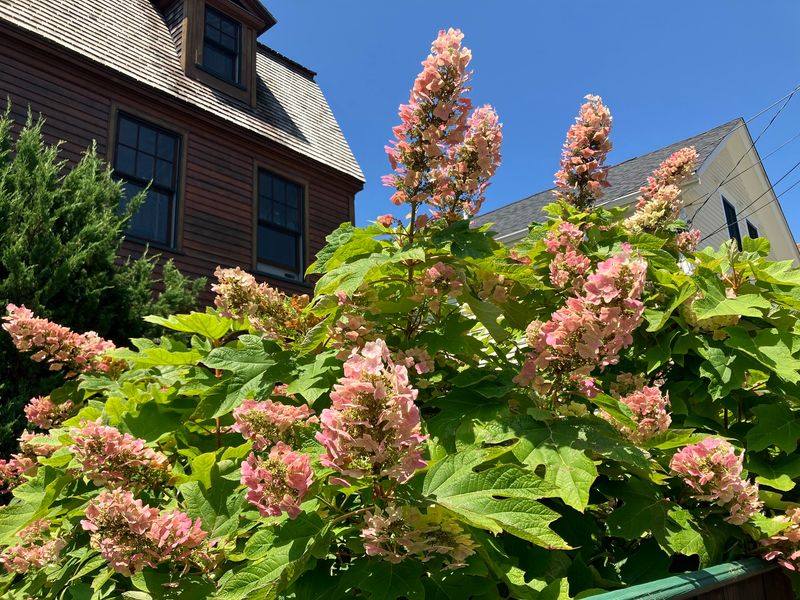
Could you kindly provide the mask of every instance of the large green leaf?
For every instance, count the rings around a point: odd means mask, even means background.
[[[211,313],[192,312],[188,314],[171,315],[167,318],[153,315],[147,316],[143,320],[177,331],[198,334],[213,340],[218,340],[222,338],[232,329],[237,330],[243,328],[230,319]]]
[[[261,557],[240,569],[228,572],[220,581],[220,589],[214,597],[215,600],[273,600],[305,571],[314,557],[324,555],[330,543],[330,525],[326,526],[316,514],[301,513],[294,521],[287,522],[281,526],[267,530],[274,535],[264,541],[267,550]]]
[[[161,347],[153,347],[151,348],[146,348],[138,352],[127,349],[117,349],[108,353],[113,357],[131,362],[137,368],[157,366],[170,366],[193,365],[197,363],[202,357],[199,351],[194,349],[182,351],[176,351]]]
[[[797,442],[800,437],[800,421],[794,411],[784,404],[767,404],[754,407],[752,411],[758,421],[746,435],[747,445],[749,451],[759,451],[774,445],[788,454],[793,453],[797,446]]]
[[[421,581],[424,571],[423,565],[415,561],[405,561],[395,565],[385,560],[372,560],[368,565],[367,569],[368,575],[362,579],[359,588],[367,592],[369,600],[397,600],[401,598],[408,600],[425,600],[425,591]]]
[[[709,380],[708,390],[713,399],[725,398],[731,391],[741,388],[744,381],[747,364],[735,354],[727,352],[716,346],[706,346],[698,350],[705,360],[699,367],[700,376]]]
[[[787,382],[794,383],[800,382],[800,361],[793,356],[793,346],[796,342],[791,332],[781,332],[776,329],[760,330],[752,337],[749,331],[741,327],[730,327],[725,330],[730,335],[724,342],[726,346],[740,350],[746,353],[771,370]]]
[[[274,343],[252,335],[244,335],[234,345],[213,349],[202,362],[210,368],[230,372],[231,376],[223,390],[216,390],[219,397],[219,404],[210,416],[217,417],[228,413],[245,399],[267,394],[275,383],[283,381],[289,377],[292,367],[289,353],[280,351],[279,347]]]
[[[744,316],[759,317],[771,308],[771,303],[762,296],[755,294],[743,294],[733,298],[726,297],[726,288],[716,274],[708,274],[704,272],[697,279],[698,286],[703,293],[703,297],[695,301],[692,306],[698,319],[704,319],[722,316]]]
[[[216,539],[227,536],[235,532],[239,525],[239,515],[241,511],[243,502],[243,492],[237,492],[238,482],[224,479],[216,475],[211,482],[211,487],[205,488],[197,481],[190,481],[181,485],[179,489],[185,501],[186,511],[192,518],[199,517],[204,530],[209,533],[210,539]]]
[[[545,468],[544,480],[556,489],[559,497],[568,505],[582,512],[588,506],[590,489],[598,474],[595,464],[582,450],[567,446],[534,445],[530,440],[522,439],[514,449],[514,454],[520,461],[534,469],[542,464]]]
[[[474,471],[474,461],[485,459],[478,451],[465,456],[452,455],[433,465],[426,475],[423,487],[423,493],[475,526],[498,533],[505,531],[544,547],[553,548],[568,548],[567,544],[549,528],[549,524],[557,519],[559,514],[535,500],[553,495],[553,490],[540,478],[513,465],[501,465],[482,471]]]
[[[748,470],[758,475],[755,481],[761,485],[784,491],[792,490],[796,486],[796,482],[800,477],[800,456],[795,454],[788,456],[782,456],[773,461],[769,461],[757,454],[751,452],[747,456],[747,465]]]

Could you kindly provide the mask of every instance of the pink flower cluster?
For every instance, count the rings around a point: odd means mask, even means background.
[[[445,514],[443,510],[435,506],[429,507],[424,514],[414,507],[389,505],[383,512],[367,513],[365,517],[366,526],[361,532],[366,554],[379,557],[395,565],[410,557],[425,562],[436,557],[444,557],[444,570],[454,570],[466,566],[465,560],[475,553],[475,543],[457,522]]]
[[[258,283],[254,277],[240,268],[228,269],[217,267],[214,274],[218,282],[212,285],[212,290],[216,295],[214,302],[222,316],[236,320],[248,319],[251,326],[269,338],[277,340],[292,339],[300,333],[304,333],[317,322],[314,318],[302,314],[302,310],[310,303],[308,295],[289,296],[265,283]]]
[[[288,445],[279,441],[272,448],[266,460],[251,453],[241,465],[241,483],[248,488],[246,499],[259,510],[262,516],[278,516],[285,511],[291,520],[295,518],[301,513],[300,505],[312,482],[312,472],[308,455],[293,451]]]
[[[68,377],[78,373],[97,371],[110,371],[115,362],[103,358],[103,353],[115,348],[114,344],[101,338],[94,332],[79,334],[46,319],[35,317],[32,311],[23,306],[9,304],[2,328],[9,333],[16,348],[21,351],[33,351],[32,359],[37,362],[45,361],[50,363],[50,370],[57,371],[66,369]]]
[[[17,533],[20,543],[6,548],[0,555],[0,564],[10,573],[25,573],[32,569],[38,569],[56,563],[60,553],[66,544],[63,539],[51,537],[51,524],[48,520],[40,519],[32,523]]]
[[[683,206],[680,196],[679,184],[694,171],[697,153],[694,147],[680,149],[664,160],[648,179],[648,184],[639,189],[642,193],[638,200],[634,214],[625,221],[625,226],[634,233],[644,232],[655,233],[662,231],[671,223],[677,219]]]
[[[560,190],[557,194],[558,198],[580,209],[591,208],[595,201],[602,197],[604,187],[608,187],[607,176],[607,169],[603,168],[606,158],[612,147],[609,137],[611,129],[612,119],[609,109],[605,106],[599,96],[586,95],[587,102],[582,105],[575,124],[570,127],[563,149],[560,169],[555,175],[555,184]]]
[[[322,465],[334,468],[346,477],[357,478],[368,476],[389,477],[401,483],[407,481],[417,469],[427,465],[422,458],[422,443],[426,438],[421,432],[419,411],[414,402],[418,392],[409,385],[407,368],[393,362],[385,342],[381,339],[366,344],[361,351],[355,349],[344,365],[344,375],[335,386],[331,396],[332,406],[321,413],[321,432],[315,437],[327,449],[321,460]]]
[[[114,427],[103,425],[99,421],[85,423],[82,428],[74,428],[70,431],[73,441],[70,449],[82,466],[82,473],[96,485],[114,487],[121,486],[136,489],[146,489],[159,487],[170,480],[171,467],[167,456],[146,446],[144,440],[122,433]]]
[[[38,469],[37,456],[48,457],[60,448],[60,444],[51,443],[50,436],[43,434],[34,434],[25,430],[18,439],[19,445],[19,452],[12,455],[8,460],[0,459],[0,491],[9,491],[25,482],[26,477],[35,475]]]
[[[679,251],[684,254],[688,254],[695,251],[699,243],[701,236],[700,230],[694,229],[689,229],[691,230],[681,232],[677,234],[675,241],[676,246]]]
[[[336,357],[341,360],[345,359],[349,355],[353,348],[363,347],[373,332],[373,326],[365,317],[354,312],[345,312],[337,321],[330,331],[331,346],[338,350]]]
[[[485,271],[480,271],[479,278],[481,288],[478,293],[478,297],[483,300],[491,299],[497,303],[503,303],[507,301],[509,296],[510,286],[504,275]]]
[[[441,305],[439,297],[446,295],[450,298],[458,297],[463,291],[463,283],[460,279],[458,274],[453,267],[442,262],[438,262],[423,271],[416,282],[416,290],[412,298],[419,301],[425,298],[432,298],[430,305],[431,309],[436,313]]]
[[[619,352],[632,343],[632,333],[641,323],[644,307],[641,297],[646,276],[647,264],[642,258],[634,255],[626,244],[619,253],[598,264],[594,272],[587,276],[582,290],[568,299],[563,307],[552,314],[548,322],[532,321],[527,330],[527,339],[531,349],[520,373],[514,380],[521,385],[531,385],[542,395],[558,394],[575,388],[591,398],[598,392],[591,373],[597,366],[601,369],[618,361]]]
[[[403,351],[395,352],[392,356],[393,363],[402,365],[409,369],[413,367],[417,374],[421,375],[429,373],[433,371],[435,364],[433,359],[425,349],[419,347],[415,347]]]
[[[638,390],[621,397],[620,401],[629,407],[633,414],[633,418],[638,426],[633,430],[621,424],[606,413],[602,412],[599,415],[608,420],[619,429],[622,434],[635,443],[642,443],[656,435],[662,433],[668,429],[671,423],[671,417],[667,409],[669,405],[668,395],[662,393],[658,387],[650,386],[645,386]]]
[[[722,438],[710,436],[698,443],[686,446],[674,455],[670,463],[670,469],[675,473],[682,476],[685,482],[693,491],[692,497],[698,500],[712,502],[729,510],[729,516],[724,520],[736,525],[741,525],[760,510],[763,503],[758,499],[758,485],[742,479],[744,452],[737,455],[733,446]]]
[[[415,81],[408,104],[400,106],[401,124],[393,128],[395,139],[386,149],[394,173],[383,177],[384,184],[396,190],[391,199],[396,205],[408,203],[415,207],[426,201],[431,206],[434,217],[455,220],[474,215],[482,204],[486,188],[500,161],[501,126],[493,109],[487,106],[478,109],[468,116],[472,106],[467,94],[470,75],[467,69],[472,53],[461,45],[464,36],[459,30],[451,29],[439,33],[431,48],[431,53],[422,63],[423,69]]]
[[[319,421],[312,411],[307,405],[295,406],[269,400],[261,402],[253,400],[246,400],[232,412],[235,422],[232,429],[252,441],[254,450],[261,451],[268,449],[277,442],[297,442],[302,430]]]
[[[767,560],[774,560],[787,569],[794,571],[800,570],[800,507],[787,508],[784,515],[777,517],[776,520],[785,523],[785,527],[778,533],[760,541],[760,543],[765,551],[763,558]]]
[[[70,416],[74,409],[74,404],[69,400],[61,404],[57,405],[53,403],[49,396],[33,397],[25,407],[24,411],[29,423],[42,429],[50,429],[59,425]]]
[[[155,568],[160,563],[168,562],[180,564],[186,567],[193,565],[201,565],[210,561],[204,545],[207,535],[201,528],[200,519],[193,521],[189,516],[178,510],[162,512],[135,498],[131,492],[118,489],[102,491],[86,508],[86,519],[81,521],[82,528],[91,533],[91,546],[105,558],[113,570],[128,577],[147,567]]]
[[[694,172],[697,158],[697,153],[695,147],[684,147],[674,153],[664,160],[648,179],[647,184],[640,188],[641,195],[637,202],[637,208],[642,208],[646,203],[655,198],[659,190],[670,185],[679,185]]]
[[[563,221],[556,228],[549,231],[544,242],[548,252],[555,254],[549,266],[550,272],[550,281],[556,288],[563,289],[568,287],[573,290],[581,289],[585,275],[591,267],[591,260],[580,251],[579,246],[585,235],[580,228],[569,222]]]

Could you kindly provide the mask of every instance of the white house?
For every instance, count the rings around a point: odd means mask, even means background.
[[[710,245],[717,247],[729,238],[762,237],[771,241],[771,258],[783,260],[791,259],[800,266],[800,254],[777,197],[771,186],[745,122],[739,118],[700,134],[610,167],[607,178],[612,187],[606,189],[602,204],[609,206],[633,206],[639,194],[639,189],[658,165],[673,152],[687,146],[694,146],[698,154],[696,174],[683,183],[684,218],[702,233],[701,247]],[[474,220],[476,224],[492,223],[498,241],[510,245],[524,237],[529,223],[546,219],[541,207],[553,202],[553,189],[538,193],[479,216]]]

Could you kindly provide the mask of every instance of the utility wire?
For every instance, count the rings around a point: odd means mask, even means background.
[[[773,184],[772,184],[758,197],[743,208],[740,212],[743,213],[771,191],[774,191],[774,187],[800,166],[800,160],[786,172],[786,173]],[[784,190],[762,206],[742,216],[737,218],[736,223],[739,223],[756,212],[765,208],[799,184],[800,184],[800,178],[788,188]],[[710,233],[701,238],[700,242],[704,241],[719,232],[728,227],[728,222]]]
[[[758,135],[752,142],[749,147],[739,159],[731,170],[720,182],[716,187],[703,201],[688,220],[688,224],[691,225],[694,219],[711,198],[721,187],[726,180],[734,173],[746,156],[750,153],[757,143],[787,106],[793,97],[800,88],[800,83],[786,95],[753,117],[741,123],[727,135],[750,122],[777,104],[784,100],[783,104]]]

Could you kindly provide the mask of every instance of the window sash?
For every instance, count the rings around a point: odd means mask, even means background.
[[[232,83],[239,84],[241,77],[241,25],[210,6],[206,6],[203,40],[204,47],[203,52],[203,67],[222,79]],[[205,48],[209,46],[231,61],[231,73],[225,73],[209,65]],[[226,23],[233,27],[235,44],[233,49],[218,41],[224,34],[221,27],[215,27],[209,24],[209,14],[213,15],[220,23]],[[211,34],[216,34],[216,39]]]
[[[173,247],[175,239],[180,148],[181,140],[179,135],[150,123],[120,112],[117,119],[117,134],[114,158],[114,171],[119,179],[131,185],[125,187],[120,210],[136,195],[148,187],[145,200],[137,213],[128,224],[128,236]],[[146,214],[145,210],[165,200],[166,198],[165,217],[166,227],[159,227],[158,222],[150,224],[150,233],[145,233],[147,226],[137,226],[137,218]],[[153,179],[148,179],[138,174],[140,157],[151,162]],[[156,179],[160,163],[170,169],[168,185],[163,182],[163,178]],[[132,167],[119,164],[122,150],[132,153]],[[133,125],[136,129],[136,140],[123,139],[122,132],[123,126],[128,128],[129,134]],[[147,148],[142,147],[142,131],[152,136],[152,146]]]
[[[730,239],[736,240],[739,249],[741,250],[742,246],[742,238],[735,207],[726,199],[723,196],[722,200],[728,231]]]
[[[257,207],[256,255],[257,263],[284,269],[295,275],[300,275],[304,267],[304,215],[303,206],[305,191],[302,185],[261,169],[258,174]],[[292,241],[292,253],[294,257],[294,264],[289,264],[273,257],[264,256],[261,250],[263,243],[270,243],[263,239],[264,235],[269,236],[269,232],[273,232],[285,240],[289,237]],[[284,210],[281,222],[276,221],[275,217],[276,213],[275,208],[279,205]],[[276,181],[281,184],[279,188],[283,190],[283,198],[276,197]],[[288,194],[293,194],[295,207],[291,206],[292,202],[288,198]],[[292,221],[296,224],[293,228],[285,224]]]
[[[758,228],[754,225],[748,220],[746,220],[746,225],[748,233],[748,236],[753,239],[755,239],[759,237],[759,235]]]

